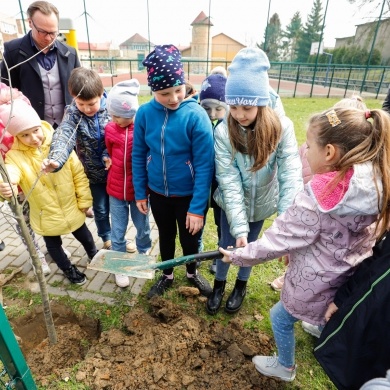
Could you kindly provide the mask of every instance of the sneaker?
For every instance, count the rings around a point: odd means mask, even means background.
[[[119,274],[115,274],[115,282],[118,287],[124,288],[129,286],[130,284],[129,278],[127,275]]]
[[[290,369],[285,367],[280,364],[276,355],[272,356],[253,356],[252,361],[255,365],[256,370],[262,374],[266,376],[279,378],[284,381],[288,381],[289,382],[294,380],[296,375],[296,365]]]
[[[43,274],[46,275],[50,274],[51,272],[51,270],[45,258],[40,258],[41,263],[42,267]]]
[[[42,253],[42,256],[39,256],[40,261],[42,266],[42,271],[44,275],[47,275],[51,273],[51,270],[46,260],[44,255]],[[34,274],[36,274],[35,268],[31,258],[30,256],[29,260],[28,260],[31,265],[33,269]]]
[[[152,286],[147,295],[148,300],[154,296],[162,296],[166,290],[167,290],[171,287],[173,283],[173,279],[169,279],[164,275],[162,275],[158,281]]]
[[[306,332],[317,338],[319,338],[321,335],[321,331],[318,327],[318,326],[310,324],[310,323],[303,321],[302,322],[302,327],[304,330]]]
[[[270,284],[272,288],[276,291],[280,292],[283,286],[284,282],[285,274],[283,274],[283,275],[277,278],[273,281]]]
[[[199,289],[201,295],[208,297],[212,292],[213,290],[209,283],[201,274],[197,272],[193,277],[189,278],[187,278],[188,282],[193,285]]]
[[[103,245],[103,249],[111,250],[112,249],[112,245],[111,240],[106,240],[108,241],[105,241]]]
[[[138,253],[144,255],[149,256],[151,252],[151,249],[146,250],[148,251],[142,252],[140,252]]]
[[[132,241],[128,240],[127,240],[126,245],[126,250],[128,253],[132,253],[136,252],[136,247],[135,245]]]
[[[71,254],[66,248],[62,247],[63,250],[68,259],[72,258],[71,257]]]
[[[68,269],[64,270],[63,271],[63,272],[70,282],[75,284],[82,285],[86,282],[86,278],[85,274],[79,271],[75,265],[71,265]]]

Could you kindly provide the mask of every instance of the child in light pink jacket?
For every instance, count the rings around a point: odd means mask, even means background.
[[[362,110],[367,110],[367,107],[360,96],[354,95],[350,98],[345,98],[336,103],[333,107],[348,108],[356,108]],[[302,165],[302,176],[304,184],[307,184],[310,180],[312,176],[310,167],[306,158],[307,146],[306,142],[304,142],[299,149],[299,154],[301,159]],[[276,291],[281,291],[284,282],[285,272],[283,274],[272,281],[270,285]],[[319,337],[320,333],[319,331],[310,327],[307,323],[303,322],[302,325],[304,330],[316,337]]]

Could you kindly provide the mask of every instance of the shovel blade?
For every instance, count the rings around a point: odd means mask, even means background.
[[[153,279],[155,270],[162,270],[171,268],[199,260],[200,261],[221,258],[222,254],[217,250],[179,257],[177,258],[156,263],[156,256],[152,256],[135,253],[127,253],[102,249],[94,257],[91,262],[87,267],[89,269],[116,274],[121,274],[136,278]]]
[[[90,269],[115,274],[122,274],[130,277],[146,279],[154,279],[155,270],[153,266],[156,262],[156,256],[145,255],[138,253],[127,253],[110,250],[101,249],[93,258],[86,268]]]

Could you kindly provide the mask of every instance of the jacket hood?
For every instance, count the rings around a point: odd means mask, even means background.
[[[172,110],[168,109],[171,111],[176,111],[180,110],[187,105],[194,105],[198,106],[199,105],[195,99],[186,99],[181,102],[179,106],[176,110]],[[152,98],[149,103],[155,108],[162,111],[163,111],[169,108],[167,108],[161,104],[162,103],[157,102],[155,98]]]
[[[308,185],[309,194],[316,202],[320,211],[326,214],[331,214],[343,224],[343,219],[347,216],[356,215],[355,221],[356,225],[354,227],[350,225],[350,219],[346,218],[350,229],[356,231],[360,229],[360,223],[364,223],[365,216],[370,216],[380,214],[379,206],[381,203],[382,184],[379,178],[375,184],[375,176],[373,166],[371,162],[367,162],[362,164],[357,164],[353,166],[353,173],[349,183],[348,188],[342,197],[335,206],[330,209],[325,209],[319,204],[318,199],[319,194],[313,190],[313,181],[318,180],[316,177],[322,175],[315,175]]]
[[[43,132],[44,138],[44,140],[40,148],[40,149],[43,149],[50,148],[51,141],[52,143],[53,130],[52,126],[47,122],[42,120],[41,123],[41,127]],[[14,137],[14,139],[12,147],[13,150],[17,150],[24,151],[32,150],[37,149],[29,146],[27,146],[19,141],[18,137]]]

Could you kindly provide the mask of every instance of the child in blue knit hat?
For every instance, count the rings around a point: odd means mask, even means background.
[[[223,122],[215,128],[215,162],[218,187],[214,194],[214,200],[222,208],[220,221],[221,237],[219,245],[223,248],[244,246],[258,238],[265,219],[276,213],[280,214],[291,204],[296,194],[303,189],[301,172],[302,168],[292,122],[286,117],[278,96],[269,86],[268,71],[270,65],[266,54],[258,48],[244,48],[236,55],[228,69],[229,73],[225,89],[225,100],[229,108],[227,123]],[[213,291],[207,300],[206,309],[209,314],[215,315],[222,305],[229,265],[218,259]],[[247,284],[251,271],[251,267],[240,267],[234,288],[227,299],[225,309],[226,313],[234,313],[240,310],[245,297]]]
[[[225,93],[226,77],[219,73],[214,74],[212,70],[210,75],[202,82],[199,97],[199,103],[206,111],[211,121],[214,133],[216,127],[225,119],[228,111],[228,108],[225,101]],[[217,227],[218,243],[219,245],[220,235],[220,220],[221,210],[214,200],[212,196],[218,186],[214,171],[214,173],[211,188],[211,198],[210,205],[213,209],[214,213],[214,222]],[[210,273],[215,274],[216,270],[216,260],[215,258],[209,267]],[[203,250],[202,235],[200,238],[200,250]],[[219,69],[218,72],[223,72]]]
[[[147,214],[149,210],[149,202],[159,233],[159,245],[162,262],[175,257],[175,241],[178,229],[180,242],[184,255],[198,254],[198,238],[204,223],[204,219],[214,167],[214,153],[211,123],[206,113],[193,98],[185,99],[185,78],[179,50],[173,45],[156,46],[142,63],[147,67],[148,83],[155,97],[139,108],[135,119],[132,163],[136,205],[143,214]],[[202,277],[196,269],[196,262],[186,264],[188,282],[199,289],[201,294],[207,296],[211,293],[211,288],[207,280]],[[147,294],[148,298],[162,294],[171,287],[174,279],[173,268],[166,269]]]

